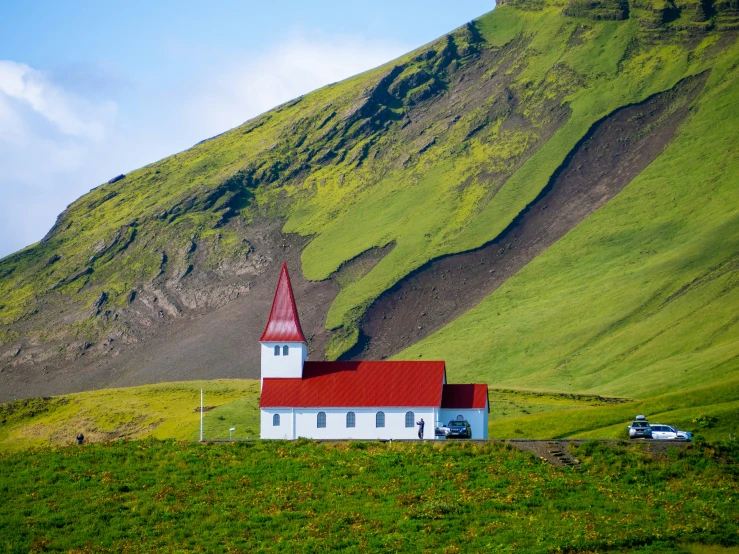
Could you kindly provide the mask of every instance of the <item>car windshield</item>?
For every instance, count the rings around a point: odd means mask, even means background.
[[[449,427],[466,427],[467,425],[465,421],[452,421],[449,423]]]
[[[649,424],[646,422],[641,421],[637,421],[632,424],[632,427],[637,428],[645,428],[649,427]]]

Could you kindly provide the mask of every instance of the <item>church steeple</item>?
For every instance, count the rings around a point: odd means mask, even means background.
[[[302,378],[303,372],[303,366],[308,354],[307,342],[301,327],[286,263],[284,261],[281,271],[268,321],[260,339],[261,347],[261,373],[262,381],[266,378]]]
[[[306,342],[299,320],[286,262],[283,263],[279,279],[268,321],[260,342]]]

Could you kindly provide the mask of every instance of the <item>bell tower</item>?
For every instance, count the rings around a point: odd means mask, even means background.
[[[308,348],[299,320],[286,262],[283,263],[268,321],[260,340],[261,346],[261,375],[262,385],[265,378],[302,378],[303,372],[303,364],[307,358]]]

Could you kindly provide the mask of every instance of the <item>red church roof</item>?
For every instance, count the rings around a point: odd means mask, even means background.
[[[269,317],[268,322],[259,342],[306,342],[299,320],[286,263],[284,261],[282,268]]]
[[[371,361],[349,362],[318,362],[305,361],[302,378],[264,378],[260,401],[260,408],[294,407],[411,407],[416,406],[431,407],[441,405],[445,378],[445,363],[441,361]]]
[[[446,384],[443,389],[441,404],[441,409],[482,409],[489,408],[487,404],[488,396],[488,388],[487,384]]]

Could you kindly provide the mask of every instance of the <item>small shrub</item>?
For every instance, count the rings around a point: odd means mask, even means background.
[[[717,421],[717,417],[710,416],[702,412],[701,414],[691,421],[696,424],[699,428],[707,429],[713,427]]]

